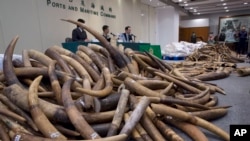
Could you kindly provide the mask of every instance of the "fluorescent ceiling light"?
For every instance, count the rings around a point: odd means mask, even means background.
[[[200,13],[196,13],[199,15],[200,15]]]
[[[193,7],[190,7],[190,9],[193,9]]]
[[[247,5],[249,3],[245,2],[244,1],[244,5]]]
[[[225,0],[219,0],[223,2]]]
[[[185,5],[186,6],[188,6],[187,2]]]
[[[224,7],[224,9],[227,9],[229,7]]]
[[[179,2],[182,2],[182,0],[179,0]]]
[[[187,2],[188,1],[184,1],[185,5]]]
[[[226,3],[221,4],[224,6],[228,4]]]
[[[226,11],[227,12],[229,12],[228,8]]]

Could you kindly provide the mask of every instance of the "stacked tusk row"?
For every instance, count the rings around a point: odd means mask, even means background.
[[[197,78],[197,79],[206,81],[209,80],[215,80],[225,78],[229,76],[231,72],[235,72],[240,76],[249,76],[250,74],[250,67],[238,67],[236,63],[244,63],[245,60],[246,62],[247,57],[237,57],[237,54],[224,44],[218,44],[214,45],[208,45],[202,48],[195,50],[191,55],[187,56],[185,61],[181,63],[176,63],[174,68],[178,68],[181,73],[187,77]]]

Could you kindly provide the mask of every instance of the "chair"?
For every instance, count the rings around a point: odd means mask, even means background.
[[[72,42],[72,38],[68,37],[66,37],[65,40],[65,42]]]

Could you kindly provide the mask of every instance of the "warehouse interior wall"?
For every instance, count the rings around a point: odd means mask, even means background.
[[[4,48],[3,45],[5,45],[5,43],[4,43],[4,36],[3,35],[2,23],[1,20],[0,20],[0,49]],[[0,14],[1,17],[1,14]],[[1,19],[1,18],[0,19]]]
[[[208,41],[209,31],[209,27],[207,26],[205,27],[180,27],[179,32],[179,39],[180,41],[184,41],[191,42],[191,36],[194,31],[195,33],[197,38],[197,42],[200,41],[206,42]]]
[[[182,20],[180,22],[179,37],[179,41],[184,41],[191,42],[191,36],[193,32],[195,32],[197,37],[197,41],[202,41],[207,42],[209,33],[209,18],[202,18],[198,19]]]
[[[153,44],[159,44],[159,42],[157,42],[157,31],[156,33],[157,29],[156,30],[157,26],[157,15],[156,8],[150,7],[149,12],[149,17],[150,15],[149,22],[149,30],[150,28],[149,32],[150,30],[149,37],[149,42]]]
[[[213,32],[214,35],[218,34],[219,20],[220,17],[233,16],[239,15],[250,14],[250,10],[245,10],[243,11],[237,11],[227,12],[212,14],[201,15],[189,16],[184,16],[180,17],[180,21],[182,24],[182,21],[197,19],[209,19],[209,27],[210,31],[208,32]],[[200,27],[200,25],[198,25],[196,26]]]
[[[12,38],[19,34],[20,38],[17,44],[18,47],[16,48],[17,52],[19,52],[23,49],[19,47],[28,48],[42,49],[42,43],[39,24],[37,11],[36,1],[29,0],[21,1],[10,0],[0,1],[0,11],[1,15],[0,20],[1,30],[0,34],[1,40],[3,40],[0,45],[1,46],[0,50],[2,54],[3,53]]]
[[[141,33],[141,41],[145,42],[146,41],[153,44],[157,44],[156,41],[156,12],[154,7],[144,4],[141,4],[141,21],[143,25],[142,24]],[[137,41],[139,41],[138,39]]]
[[[20,38],[14,53],[20,53],[24,49],[34,49],[44,51],[49,47],[55,45],[61,46],[61,43],[64,42],[66,37],[71,37],[71,32],[76,26],[72,24],[60,21],[63,18],[76,20],[79,18],[83,18],[86,22],[87,25],[102,33],[102,27],[105,23],[110,26],[110,31],[116,34],[124,32],[124,27],[128,25],[132,26],[132,33],[137,36],[135,40],[146,42],[156,43],[156,15],[155,8],[143,4],[138,0],[87,0],[67,0],[63,1],[59,0],[23,0],[21,1],[11,0],[0,1],[0,52],[3,53],[9,43],[14,36],[19,35]],[[85,13],[80,11],[80,7],[100,12],[98,16],[93,14]],[[102,10],[107,13],[115,15],[115,18],[100,16]],[[88,34],[89,39],[95,38]],[[92,3],[94,3],[94,9],[92,4]],[[99,8],[103,6],[104,9]],[[84,1],[84,7],[82,4]],[[71,9],[68,9],[70,5]]]
[[[157,35],[156,33],[158,43],[162,46],[160,47],[165,47],[166,45],[171,43],[174,42],[178,42],[179,32],[179,13],[175,8],[170,6],[168,6],[159,8],[156,9],[157,13]]]
[[[184,28],[197,27],[208,27],[209,25],[209,18],[201,18],[199,19],[195,19],[185,20],[181,20],[180,23],[180,27]]]

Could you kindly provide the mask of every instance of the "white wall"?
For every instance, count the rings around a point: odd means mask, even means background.
[[[199,19],[184,20],[181,20],[180,23],[180,27],[186,28],[187,27],[208,27],[209,25],[209,19],[207,18],[201,18]]]
[[[103,5],[106,11],[109,7],[113,7],[111,13],[116,15],[115,19],[84,13],[80,12],[81,0],[73,0],[73,3],[68,0],[50,0],[53,2],[64,4],[67,9],[54,7],[46,4],[48,0],[0,0],[0,7],[0,53],[3,53],[12,38],[16,35],[20,36],[15,52],[20,54],[22,49],[30,49],[32,48],[37,50],[44,51],[49,47],[55,45],[60,45],[65,39],[65,37],[71,37],[71,33],[75,25],[60,21],[61,18],[67,18],[75,20],[82,17],[86,22],[86,24],[101,33],[101,29],[104,24],[110,25],[110,31],[114,33],[119,33],[124,32],[124,26],[131,25],[133,34],[137,35],[137,40],[141,40],[145,42],[149,42],[156,43],[155,33],[156,34],[155,22],[156,16],[155,9],[146,5],[141,4],[140,0],[84,0],[85,4],[84,8],[91,9],[91,3],[95,3],[95,11],[101,11],[99,6]],[[67,10],[69,5],[78,7],[78,11]],[[141,17],[142,9],[145,15]],[[89,39],[94,37],[88,34]]]
[[[178,42],[179,34],[179,14],[177,10],[172,7],[168,6],[164,8],[158,8],[157,11],[157,38],[158,43],[163,47],[167,44],[174,42]]]
[[[37,6],[35,1],[29,0],[18,1],[12,0],[4,0],[0,1],[0,14],[1,12],[0,23],[1,27],[0,28],[2,32],[0,32],[1,44],[0,43],[1,49],[0,47],[1,51],[2,54],[6,47],[14,36],[19,35],[20,37],[19,42],[18,40],[17,46],[18,46],[16,50],[20,50],[20,47],[29,48],[41,48],[42,40],[41,42],[40,30],[37,12]]]
[[[141,4],[141,20],[143,29],[142,27],[141,30],[141,39],[145,39],[141,41],[147,41],[153,44],[156,44],[156,13],[155,8],[154,8],[151,6],[143,4]]]

